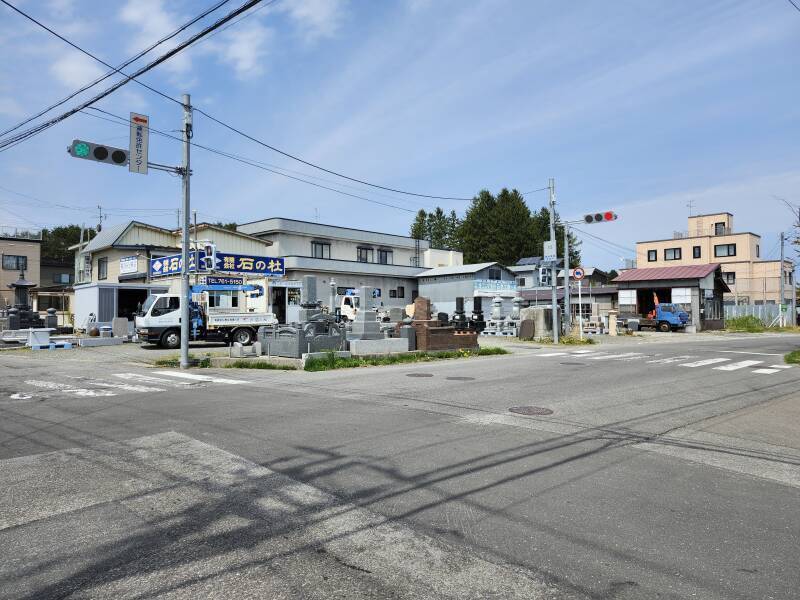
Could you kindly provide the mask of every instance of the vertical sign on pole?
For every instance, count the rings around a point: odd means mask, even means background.
[[[129,171],[133,173],[147,174],[148,170],[149,121],[149,117],[147,116],[135,113],[130,113],[130,130],[129,153]]]

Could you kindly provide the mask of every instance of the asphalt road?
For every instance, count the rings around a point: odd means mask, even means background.
[[[784,368],[782,354],[800,345],[800,335],[734,335],[633,339],[614,344],[567,349],[511,343],[515,355],[322,373],[221,370],[192,371],[186,379],[173,370],[149,369],[123,355],[78,352],[0,353],[0,597],[509,598],[796,598],[800,583],[797,559],[800,544],[800,367]],[[508,411],[513,407],[533,407],[531,416]]]

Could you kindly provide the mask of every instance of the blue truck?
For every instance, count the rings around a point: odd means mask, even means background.
[[[689,320],[689,315],[679,305],[670,303],[659,303],[644,317],[635,316],[627,319],[626,326],[629,330],[634,331],[644,328],[653,328],[663,332],[675,331],[685,328]]]

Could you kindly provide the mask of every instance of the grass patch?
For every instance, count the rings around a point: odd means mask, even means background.
[[[223,368],[254,369],[279,370],[297,370],[296,366],[290,365],[273,363],[260,360],[259,361],[241,360],[238,360],[225,364]]]
[[[787,353],[784,357],[785,362],[789,364],[800,364],[800,349]]]
[[[305,371],[322,371],[345,368],[351,368],[425,362],[448,359],[467,358],[477,356],[499,355],[510,354],[502,347],[485,347],[478,350],[462,350],[435,352],[421,352],[373,357],[354,357],[344,358],[338,357],[332,352],[328,352],[324,358],[311,358],[305,362]]]
[[[582,338],[574,336],[564,336],[560,339],[560,343],[566,345],[591,345],[596,343],[595,340],[587,336]]]
[[[765,332],[767,329],[759,318],[750,315],[750,316],[735,317],[726,320],[725,324],[727,331],[744,332]]]
[[[164,358],[157,359],[153,362],[154,366],[161,367],[167,367],[176,368],[180,366],[180,355],[172,355]],[[211,368],[211,356],[208,352],[204,357],[199,358],[190,353],[189,358],[190,366],[200,368]]]

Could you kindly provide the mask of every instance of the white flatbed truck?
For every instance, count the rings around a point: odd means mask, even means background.
[[[249,284],[240,286],[192,286],[192,301],[190,305],[190,341],[206,341],[237,342],[243,345],[249,345],[256,341],[258,327],[276,325],[278,321],[273,313],[251,309],[240,310],[210,306],[208,291],[222,288],[228,291],[235,287],[235,291],[243,293],[255,292],[257,297],[264,294],[263,287]],[[180,347],[180,317],[181,299],[180,294],[167,294],[150,295],[143,306],[140,315],[135,318],[136,333],[141,342],[156,344],[164,348],[173,349]],[[254,296],[244,296],[245,304],[247,299]]]

